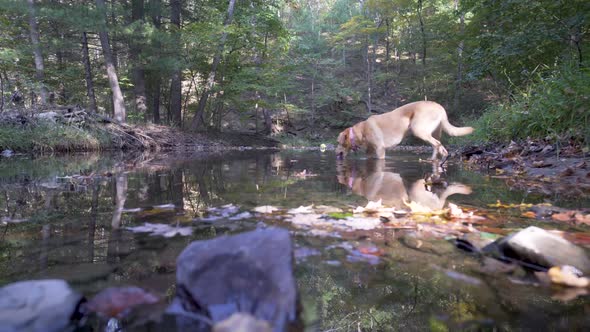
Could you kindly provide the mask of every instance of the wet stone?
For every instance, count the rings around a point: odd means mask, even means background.
[[[575,267],[587,275],[590,271],[590,260],[584,250],[565,239],[559,236],[537,227],[531,226],[527,228],[499,240],[487,246],[482,250],[485,252],[491,252],[495,251],[506,258],[513,259],[525,263],[530,263],[534,265],[528,266],[534,268],[548,269],[554,266],[570,265]]]
[[[167,312],[178,315],[179,326],[185,329],[197,330],[203,326],[203,322],[216,323],[226,319],[236,312],[245,312],[260,320],[268,321],[272,326],[272,331],[284,331],[297,323],[297,291],[292,269],[293,261],[293,247],[288,230],[276,228],[267,228],[231,236],[224,236],[206,241],[194,241],[180,255],[177,261],[177,295]]]
[[[0,289],[0,332],[27,331],[38,332],[66,331],[72,328],[71,319],[77,312],[78,307],[83,297],[71,289],[64,280],[34,280],[32,281],[24,281],[10,284]]]

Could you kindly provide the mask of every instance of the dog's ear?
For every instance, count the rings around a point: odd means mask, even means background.
[[[338,142],[340,146],[347,146],[346,141],[347,143],[349,139],[348,136],[348,130],[345,130],[341,132],[338,137]]]

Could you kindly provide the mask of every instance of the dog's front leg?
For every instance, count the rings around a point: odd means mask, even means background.
[[[377,159],[385,159],[385,148],[382,146],[375,148],[375,155]]]

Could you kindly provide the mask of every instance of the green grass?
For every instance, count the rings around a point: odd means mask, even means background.
[[[590,72],[588,68],[564,67],[546,76],[538,78],[536,82],[518,93],[511,102],[492,106],[472,125],[476,128],[474,135],[468,135],[468,139],[478,141],[507,141],[515,139],[523,139],[529,137],[534,139],[543,138],[552,141],[571,138],[586,146],[590,145]]]
[[[40,123],[23,126],[16,126],[10,125],[0,126],[0,150],[9,149],[18,152],[54,152],[85,151],[98,150],[108,148],[111,144],[111,140],[107,134],[99,130],[78,128],[78,127],[52,123]]]

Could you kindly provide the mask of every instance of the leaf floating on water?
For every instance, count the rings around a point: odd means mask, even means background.
[[[240,220],[250,218],[252,217],[252,215],[251,213],[246,211],[233,216],[227,219],[232,220]]]
[[[495,204],[488,204],[489,207],[502,208],[507,208],[505,209],[514,208],[519,208],[523,209],[526,208],[530,208],[534,205],[532,204],[523,204],[525,203],[517,204],[502,204],[499,199]],[[550,204],[539,204],[541,205],[545,205],[550,206]]]
[[[232,204],[228,204],[220,207],[211,207],[207,209],[208,212],[224,218],[226,218],[238,212],[239,211],[239,207]]]
[[[152,208],[156,209],[167,210],[171,210],[175,209],[175,205],[173,204],[163,204],[161,205],[157,205]]]
[[[26,218],[21,218],[21,219],[4,216],[1,219],[2,224],[13,223],[19,223],[26,222],[30,219]]]
[[[367,255],[382,256],[386,253],[385,252],[384,250],[376,246],[366,244],[368,245],[362,245],[358,247],[358,251],[363,254]]]
[[[433,210],[417,202],[412,201],[408,202],[404,201],[404,204],[408,207],[409,207],[412,213],[428,214],[433,212]]]
[[[310,172],[306,172],[308,171],[304,169],[303,171],[295,173],[294,176],[296,177],[303,178],[316,176],[318,175]]]
[[[326,215],[333,219],[345,219],[353,216],[353,213],[347,212],[331,212]]]
[[[449,203],[449,214],[451,218],[460,219],[481,220],[486,219],[483,217],[474,215],[473,211],[467,213],[463,212],[463,210],[456,205],[452,203]]]
[[[112,317],[123,318],[134,307],[141,305],[158,303],[161,298],[138,287],[112,287],[103,290],[86,303],[84,305],[86,309],[106,317]]]
[[[310,206],[300,206],[297,208],[288,210],[287,213],[290,214],[300,214],[313,213],[313,205],[308,205]]]
[[[262,206],[256,207],[252,210],[258,213],[269,214],[273,213],[280,210],[279,208],[272,206],[268,205],[264,205],[266,206]]]
[[[549,269],[547,273],[552,283],[573,287],[580,287],[582,288],[590,286],[590,279],[585,277],[581,277],[581,272],[574,267],[569,266],[565,266],[557,267],[557,266]]]
[[[140,233],[149,233],[153,236],[162,236],[168,238],[173,237],[177,235],[184,236],[188,236],[192,235],[193,231],[192,227],[186,227],[172,226],[165,224],[154,224],[145,222],[143,226],[127,227],[125,228],[133,232]]]

